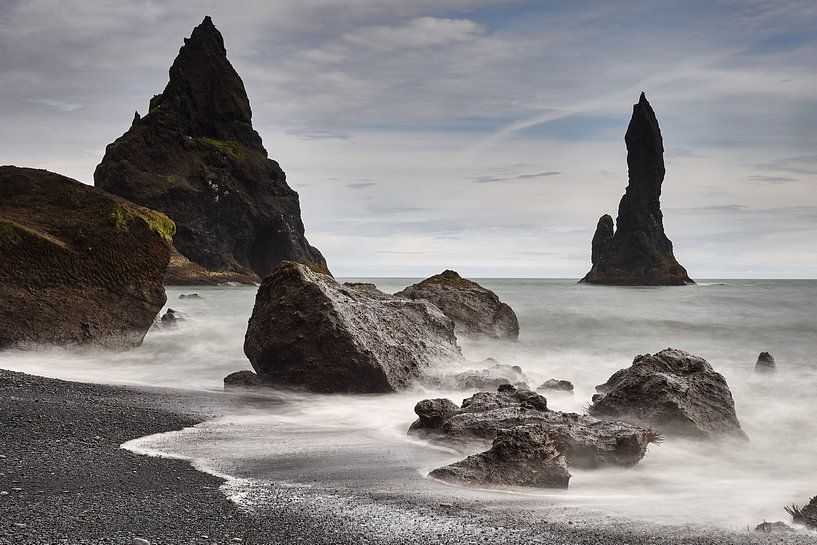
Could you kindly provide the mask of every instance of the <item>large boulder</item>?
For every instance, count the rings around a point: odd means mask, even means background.
[[[258,374],[276,383],[323,392],[386,392],[408,387],[425,371],[437,364],[462,364],[464,360],[456,343],[453,322],[429,302],[397,298],[379,291],[371,285],[340,284],[331,277],[294,262],[283,262],[267,277],[259,288],[245,338],[244,351]]]
[[[469,457],[459,462],[433,470],[428,476],[453,483],[477,486],[524,486],[544,488],[567,488],[571,475],[568,470],[564,454],[559,451],[556,442],[550,435],[547,428],[539,424],[532,424],[499,431],[489,450]]]
[[[672,243],[664,232],[663,217],[660,205],[661,189],[665,174],[662,137],[656,116],[643,92],[638,103],[634,105],[633,112],[625,137],[629,178],[629,182],[618,208],[617,228],[614,233],[612,217],[605,214],[599,220],[592,240],[591,269],[581,281],[586,283],[629,285],[681,285],[693,283],[684,267],[679,264],[674,255]]]
[[[165,215],[138,206],[72,179],[44,170],[3,166],[0,170],[0,347],[31,347],[35,345],[92,345],[110,348],[126,348],[139,345],[167,299],[162,282],[169,259],[174,225]]]
[[[658,353],[637,356],[629,368],[620,370],[611,376],[606,383],[597,387],[600,394],[589,408],[589,414],[599,418],[622,420],[655,427],[669,435],[703,438],[730,437],[746,438],[736,415],[733,399],[725,379],[704,359],[680,350],[668,348]]]
[[[595,468],[607,465],[630,466],[637,464],[645,455],[648,444],[660,440],[660,435],[653,431],[625,423],[599,420],[590,416],[547,410],[545,398],[538,394],[507,385],[494,392],[481,392],[463,401],[461,408],[436,428],[424,429],[421,419],[411,425],[409,433],[422,435],[432,441],[456,448],[467,450],[475,446],[486,445],[495,439],[500,431],[530,424],[536,424],[542,426],[561,452],[565,455],[568,465],[579,468]]]
[[[457,335],[469,337],[484,337],[517,340],[519,333],[519,325],[517,317],[511,307],[501,301],[495,293],[484,288],[475,282],[463,278],[455,271],[448,270],[410,286],[394,295],[416,300],[421,299],[429,301],[442,310],[455,323]]]
[[[170,69],[169,82],[162,93],[151,98],[147,115],[136,115],[130,128],[106,148],[105,156],[94,173],[95,185],[131,201],[165,213],[176,222],[175,251],[166,282],[177,284],[209,284],[230,282],[257,283],[283,260],[299,261],[318,271],[328,272],[324,256],[307,242],[301,217],[298,194],[288,186],[285,174],[277,162],[270,159],[259,135],[253,128],[249,101],[242,81],[227,58],[222,36],[207,16],[185,41]]]

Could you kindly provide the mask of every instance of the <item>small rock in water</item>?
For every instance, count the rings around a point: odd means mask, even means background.
[[[150,545],[150,543],[148,540],[141,538],[134,538],[132,541],[131,545]]]
[[[201,299],[200,295],[196,293],[191,293],[193,294],[180,294],[178,298],[181,299]]]
[[[763,372],[774,371],[776,368],[776,363],[774,357],[769,353],[764,351],[759,354],[756,364],[755,369],[756,372]]]
[[[183,321],[183,319],[173,308],[168,308],[165,314],[160,319],[162,326],[167,327],[177,327],[179,321]]]
[[[559,391],[573,393],[574,385],[569,381],[565,380],[553,379],[549,379],[539,386],[538,390],[544,390]]]

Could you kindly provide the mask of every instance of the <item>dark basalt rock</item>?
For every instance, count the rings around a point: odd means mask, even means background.
[[[324,258],[305,238],[297,193],[287,185],[285,174],[276,161],[269,159],[260,137],[252,127],[250,105],[242,80],[227,59],[222,36],[207,16],[186,41],[170,69],[170,79],[163,93],[154,97],[145,117],[136,116],[127,132],[107,147],[105,155],[94,175],[96,185],[139,204],[164,212],[176,222],[175,252],[168,271],[167,283],[180,284],[257,283],[283,260],[293,260],[306,264],[315,270],[329,273]]]
[[[200,295],[196,293],[192,293],[190,294],[180,294],[178,298],[181,299],[201,299]]]
[[[545,488],[567,488],[571,475],[568,470],[564,454],[559,451],[556,443],[550,436],[547,428],[538,424],[532,424],[499,431],[490,450],[471,456],[461,461],[432,471],[429,476],[444,481],[473,486],[523,486]]]
[[[439,427],[425,429],[419,420],[411,426],[409,433],[421,434],[433,441],[452,447],[468,450],[475,444],[485,446],[496,437],[500,431],[530,424],[541,425],[555,443],[559,451],[565,454],[568,465],[580,468],[594,468],[607,465],[632,466],[642,459],[650,442],[655,442],[661,437],[656,432],[625,423],[599,420],[585,415],[552,411],[547,409],[545,398],[535,393],[505,385],[497,392],[481,392],[463,401],[462,406]]]
[[[608,215],[600,217],[592,243],[592,268],[581,282],[601,284],[632,285],[681,285],[693,283],[683,266],[678,263],[673,253],[673,246],[664,231],[660,201],[661,189],[665,173],[663,158],[663,141],[656,117],[643,92],[635,105],[625,138],[628,153],[629,183],[619,205],[617,223],[617,229],[613,232],[612,218]]]
[[[617,371],[606,383],[596,387],[602,395],[594,400],[588,411],[591,416],[625,421],[656,427],[667,434],[697,438],[710,438],[725,437],[746,438],[736,415],[732,396],[724,377],[715,371],[706,360],[683,351],[669,348],[654,355],[649,354],[636,356],[631,367]]]
[[[484,337],[517,340],[519,333],[519,325],[517,317],[509,305],[503,303],[495,293],[484,288],[475,282],[463,278],[455,271],[447,270],[420,282],[408,287],[394,295],[416,300],[421,299],[429,301],[439,308],[455,322],[457,336]]]
[[[61,345],[88,345],[120,349],[139,345],[167,299],[162,282],[169,259],[174,225],[165,215],[143,208],[72,179],[44,170],[3,166],[0,170],[0,348],[15,347],[25,348],[40,344]]]
[[[179,321],[184,321],[184,318],[175,310],[169,307],[166,312],[160,319],[160,323],[162,327],[169,328],[176,328]]]
[[[223,380],[225,390],[237,390],[246,389],[265,388],[273,385],[269,381],[253,372],[248,370],[242,370],[227,375]]]
[[[755,367],[755,372],[770,372],[776,370],[776,363],[774,357],[770,353],[766,352],[761,352],[758,357]]]
[[[433,432],[437,432],[444,422],[458,411],[459,407],[449,399],[442,398],[422,400],[416,404],[414,410],[419,418],[411,425],[410,430],[421,430],[425,433]]]
[[[287,261],[278,266],[260,286],[245,338],[244,351],[256,371],[271,382],[323,392],[385,392],[407,387],[415,382],[423,372],[437,364],[461,364],[465,361],[456,342],[453,322],[429,302],[396,298],[368,286],[361,287],[353,284],[339,284],[331,276],[315,272],[303,265]]]
[[[565,380],[553,379],[549,379],[539,386],[538,390],[544,390],[566,392],[573,393],[574,385],[569,381]]]

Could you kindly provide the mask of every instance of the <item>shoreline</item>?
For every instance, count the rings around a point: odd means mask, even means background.
[[[337,543],[699,543],[817,543],[817,534],[766,534],[648,523],[595,514],[572,508],[543,506],[540,500],[505,502],[476,497],[455,487],[447,487],[454,500],[451,506],[434,496],[421,499],[402,493],[399,487],[389,494],[369,494],[364,490],[349,490],[336,483],[291,486],[261,482],[251,493],[263,501],[249,510],[226,498],[225,480],[197,469],[187,460],[139,455],[120,447],[126,442],[151,435],[190,427],[247,404],[249,397],[232,394],[70,382],[0,370],[0,475],[0,489],[10,492],[0,498],[0,543],[129,543],[137,536],[155,543]]]

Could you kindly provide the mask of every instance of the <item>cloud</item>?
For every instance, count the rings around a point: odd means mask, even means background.
[[[350,134],[324,129],[310,129],[302,128],[300,129],[291,129],[287,131],[287,134],[297,136],[305,140],[311,140],[334,139],[347,140],[351,138]]]
[[[750,175],[743,179],[752,183],[766,185],[778,185],[800,181],[796,178],[785,176],[774,176],[754,175]]]
[[[28,99],[28,102],[36,104],[41,104],[65,112],[69,112],[83,108],[82,104],[77,104],[64,101],[60,100],[44,99]]]
[[[352,189],[363,189],[371,187],[378,185],[376,182],[356,182],[352,183],[346,184],[346,186]]]
[[[542,172],[525,174],[520,174],[515,176],[507,177],[483,175],[472,178],[473,181],[480,184],[495,183],[515,181],[542,178],[561,175],[563,171],[546,171]]]
[[[807,156],[788,157],[762,163],[757,163],[752,166],[758,170],[765,170],[777,172],[787,172],[796,174],[817,175],[817,155],[805,155]]]

